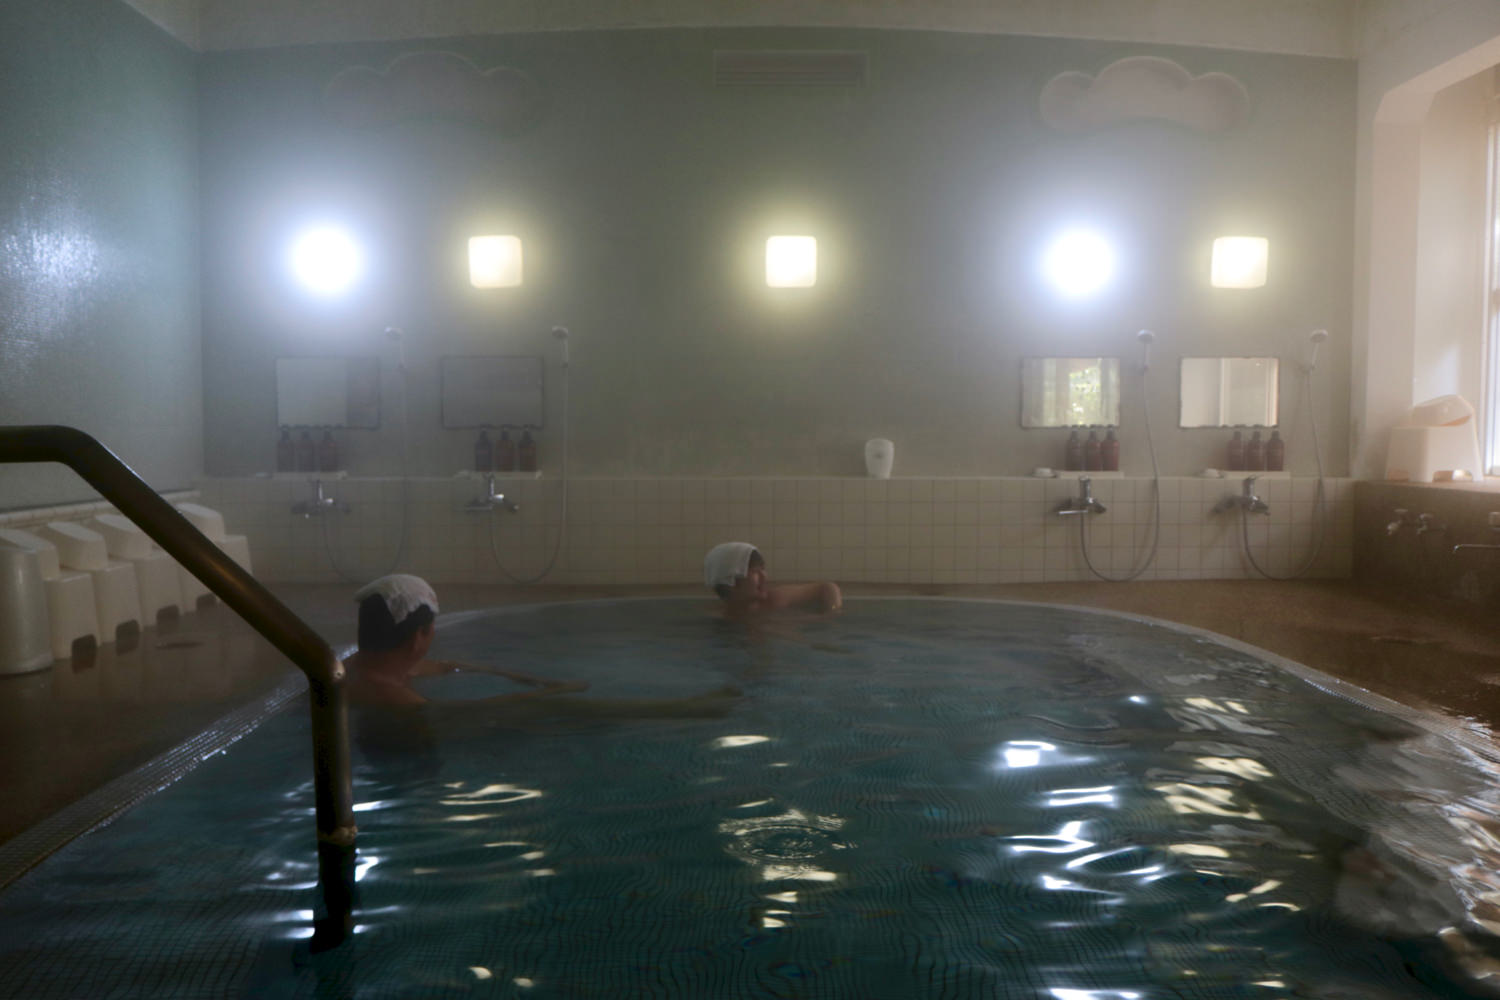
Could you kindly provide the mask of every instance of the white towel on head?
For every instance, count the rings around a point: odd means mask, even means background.
[[[741,542],[728,542],[717,545],[709,551],[705,559],[704,572],[706,585],[713,589],[719,585],[733,586],[737,578],[747,575],[751,556],[757,551],[752,544]]]
[[[356,602],[361,603],[371,596],[378,595],[382,597],[396,625],[400,625],[407,617],[424,605],[428,606],[435,616],[439,611],[438,603],[432,587],[423,578],[407,574],[393,574],[378,578],[362,587],[354,596]]]

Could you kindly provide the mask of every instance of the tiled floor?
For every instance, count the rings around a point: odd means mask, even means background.
[[[224,608],[209,608],[145,632],[133,650],[104,646],[90,665],[63,663],[34,674],[0,678],[0,841],[6,840],[77,797],[189,737],[222,714],[270,688],[294,668]],[[1500,628],[1455,610],[1414,607],[1408,599],[1363,589],[1348,582],[1192,581],[1124,584],[1080,583],[966,587],[849,586],[846,594],[936,594],[1051,602],[1104,608],[1172,620],[1218,632],[1298,661],[1397,700],[1500,727]],[[440,592],[444,612],[516,602],[659,594],[690,595],[714,604],[701,590],[679,587],[512,588],[451,586]],[[353,640],[351,588],[315,585],[275,587],[277,594],[336,646]]]

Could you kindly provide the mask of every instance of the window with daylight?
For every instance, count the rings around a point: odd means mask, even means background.
[[[1500,97],[1491,100],[1488,142],[1488,191],[1485,276],[1485,328],[1483,350],[1483,414],[1481,428],[1483,461],[1487,475],[1500,475]]]

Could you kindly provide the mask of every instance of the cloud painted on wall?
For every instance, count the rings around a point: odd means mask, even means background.
[[[468,59],[454,53],[431,51],[402,54],[382,72],[363,66],[343,69],[324,87],[324,106],[339,124],[361,128],[387,127],[403,120],[434,118],[458,121],[507,133],[518,133],[536,121],[541,111],[541,90],[531,77],[520,70],[504,67],[481,70]]]
[[[1219,132],[1234,129],[1248,117],[1249,97],[1245,86],[1227,73],[1211,72],[1196,77],[1173,60],[1156,57],[1128,57],[1106,67],[1095,76],[1074,70],[1057,75],[1042,89],[1039,111],[1044,122],[1055,129],[1071,131],[1087,130],[1136,119],[1161,119],[1203,131]]]

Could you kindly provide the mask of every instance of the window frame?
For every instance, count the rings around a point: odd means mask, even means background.
[[[1492,91],[1489,107],[1486,217],[1488,225],[1485,241],[1485,273],[1484,334],[1481,341],[1481,359],[1483,408],[1480,446],[1485,475],[1500,476],[1500,92]]]

